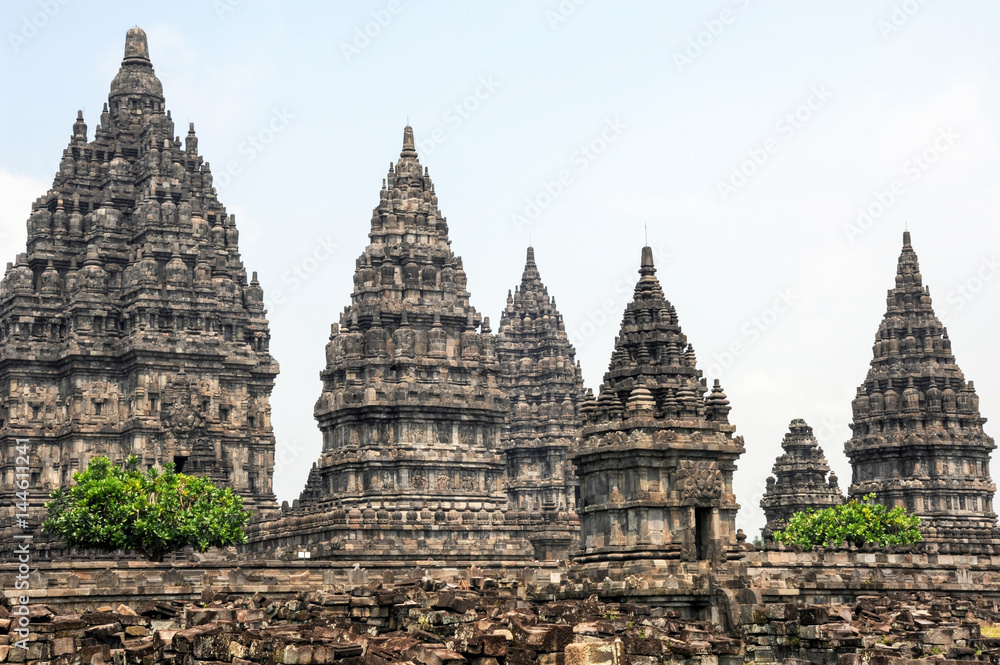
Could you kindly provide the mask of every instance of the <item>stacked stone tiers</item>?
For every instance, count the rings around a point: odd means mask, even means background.
[[[770,477],[766,481],[767,489],[759,504],[765,513],[766,523],[762,533],[765,540],[770,539],[774,532],[786,527],[790,518],[797,512],[804,512],[810,509],[819,510],[841,504],[843,500],[836,474],[830,472],[830,467],[813,433],[813,429],[803,419],[795,419],[790,424],[781,444],[784,452],[776,460]]]
[[[527,533],[538,559],[566,559],[578,536],[579,520],[576,510],[577,478],[567,459],[581,425],[578,410],[585,397],[581,369],[575,359],[575,351],[568,338],[563,320],[540,277],[533,248],[529,247],[520,285],[508,297],[501,319],[496,347],[501,369],[500,382],[510,401],[502,442],[506,465],[506,487],[511,509],[520,517],[537,515],[541,517],[541,526]]]
[[[616,567],[645,573],[670,561],[712,561],[720,563],[737,552],[735,517],[738,507],[731,485],[737,459],[744,451],[742,438],[734,436],[734,426],[728,422],[729,402],[717,381],[710,393],[697,367],[694,350],[681,330],[675,309],[666,299],[655,275],[651,249],[645,246],[633,301],[627,306],[613,355],[598,398],[582,405],[584,424],[578,448],[572,458],[580,478],[581,550],[576,557],[582,575],[598,579]]]
[[[12,525],[18,463],[15,440],[27,439],[30,452],[29,511],[32,523],[41,521],[50,491],[66,484],[97,455],[107,455],[117,463],[134,454],[144,467],[174,462],[185,472],[206,476],[241,493],[259,518],[277,510],[272,489],[274,447],[269,398],[279,367],[269,353],[269,332],[260,285],[241,263],[235,219],[217,199],[209,165],[198,152],[198,139],[191,124],[184,142],[174,134],[175,128],[149,57],[145,32],[136,27],[127,32],[124,57],[92,138],[80,112],[50,189],[34,201],[27,225],[27,249],[8,265],[0,287],[0,496],[4,527]]]
[[[853,402],[852,438],[844,445],[854,473],[848,496],[854,499],[873,492],[880,503],[902,506],[921,517],[925,539],[985,544],[1000,537],[992,501],[996,487],[989,474],[989,457],[996,444],[982,429],[986,419],[979,413],[979,400],[972,381],[967,381],[955,360],[947,331],[935,314],[928,288],[923,285],[918,260],[906,231],[893,288],[888,291],[887,310],[877,332],[870,369]]]

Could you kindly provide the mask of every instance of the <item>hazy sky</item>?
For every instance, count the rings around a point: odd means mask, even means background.
[[[496,325],[508,290],[518,283],[530,238],[543,279],[565,318],[589,387],[598,388],[635,280],[646,223],[660,279],[707,376],[720,379],[734,407],[729,417],[747,442],[736,480],[741,526],[753,535],[763,522],[758,502],[789,421],[802,417],[812,425],[845,491],[851,475],[843,452],[855,389],[864,379],[907,222],[939,315],[946,319],[958,363],[978,388],[989,434],[1000,435],[1000,356],[996,332],[1000,291],[1000,161],[996,133],[1000,119],[999,4],[982,1],[857,0],[815,3],[752,0],[612,2],[606,0],[299,2],[221,0],[140,2],[4,1],[0,18],[0,262],[23,250],[30,202],[48,189],[80,107],[92,132],[120,62],[126,29],[137,24],[148,32],[151,57],[179,132],[193,120],[224,205],[237,217],[244,263],[259,273],[271,319],[272,352],[282,366],[271,401],[278,453],[274,484],[280,500],[296,498],[322,443],[312,415],[330,326],[349,299],[355,260],[366,244],[369,222],[388,163],[397,159],[408,117],[448,218],[454,250],[464,258],[473,304]]]

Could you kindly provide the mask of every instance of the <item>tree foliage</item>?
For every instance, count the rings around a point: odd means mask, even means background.
[[[93,459],[85,471],[74,473],[75,486],[55,490],[46,506],[47,518],[42,526],[43,530],[64,540],[67,546],[112,551],[122,549],[136,550],[152,561],[162,561],[163,555],[190,545],[204,551],[211,547],[222,547],[246,542],[244,528],[252,512],[243,508],[243,499],[229,488],[217,488],[209,479],[177,473],[172,462],[162,469],[152,468],[145,472],[139,469],[137,457],[131,457],[119,468],[104,456]]]
[[[773,534],[773,540],[790,545],[799,545],[808,551],[814,546],[838,547],[846,543],[861,546],[867,543],[882,547],[914,543],[922,540],[919,528],[920,518],[906,513],[902,507],[889,508],[874,502],[875,494],[868,494],[860,501],[854,499],[844,504],[815,511],[811,509],[793,514],[786,528]]]

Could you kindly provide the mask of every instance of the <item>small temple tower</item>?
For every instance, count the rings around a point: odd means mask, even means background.
[[[529,247],[520,285],[507,297],[507,304],[501,318],[496,349],[501,368],[500,384],[511,401],[504,432],[503,444],[507,473],[507,489],[511,510],[534,518],[535,523],[527,535],[539,560],[568,558],[570,547],[578,537],[579,521],[576,511],[576,476],[566,457],[581,427],[578,409],[584,398],[582,375],[561,316],[541,279],[535,261],[533,248]]]
[[[879,503],[902,507],[921,517],[923,537],[929,541],[955,541],[974,544],[998,538],[997,518],[992,503],[996,487],[989,475],[989,457],[996,444],[984,431],[973,381],[967,381],[955,361],[947,331],[935,315],[928,288],[923,286],[916,253],[911,245],[910,233],[905,231],[893,289],[888,290],[886,313],[878,329],[869,371],[853,402],[852,438],[844,445],[854,473],[848,496],[855,499],[874,492]]]
[[[696,365],[695,352],[680,327],[675,308],[666,300],[655,273],[651,248],[644,247],[634,299],[626,308],[612,358],[597,399],[586,402],[581,410],[585,424],[573,459],[580,480],[581,552],[575,557],[585,575],[595,580],[631,574],[644,574],[681,561],[722,563],[737,548],[735,521],[738,505],[731,486],[737,458],[745,451],[741,437],[734,437],[734,426],[728,422],[729,403],[717,380],[710,392]]]
[[[406,126],[399,160],[390,166],[370,222],[370,243],[357,260],[351,301],[331,330],[322,377],[322,392],[313,410],[323,437],[323,449],[297,505],[282,518],[249,533],[252,549],[307,548],[313,557],[374,561],[438,558],[455,562],[480,563],[530,557],[530,544],[517,537],[522,526],[507,523],[500,439],[509,402],[498,384],[499,366],[489,323],[471,305],[462,260],[452,252],[447,221],[441,213],[431,178],[418,160],[412,127]]]
[[[841,504],[843,500],[836,475],[832,472],[810,426],[803,419],[794,419],[790,424],[781,444],[784,453],[777,457],[770,476],[766,482],[767,488],[759,504],[765,513],[766,524],[762,532],[764,539],[769,540],[774,531],[785,528],[790,517],[794,514],[812,508],[817,510]]]
[[[34,201],[27,225],[27,248],[8,265],[0,287],[0,499],[4,508],[3,527],[12,523],[6,511],[15,504],[16,439],[30,442],[29,512],[33,522],[41,521],[51,490],[71,484],[73,473],[84,469],[93,457],[104,454],[117,464],[136,454],[143,468],[173,462],[185,473],[206,476],[239,492],[259,517],[277,510],[272,489],[275,441],[270,422],[269,398],[279,367],[268,351],[270,339],[261,286],[241,261],[235,220],[217,198],[209,165],[200,154],[193,124],[182,141],[165,106],[162,86],[151,65],[145,32],[133,27],[126,34],[124,57],[93,135],[79,112],[51,188]]]

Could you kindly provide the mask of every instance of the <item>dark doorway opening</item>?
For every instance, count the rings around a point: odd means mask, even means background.
[[[175,471],[178,473],[182,473],[188,458],[187,456],[176,455],[172,458],[175,466]]]
[[[709,559],[709,547],[711,540],[711,531],[712,509],[707,508],[695,507],[695,541],[696,555],[698,560],[705,560]]]

